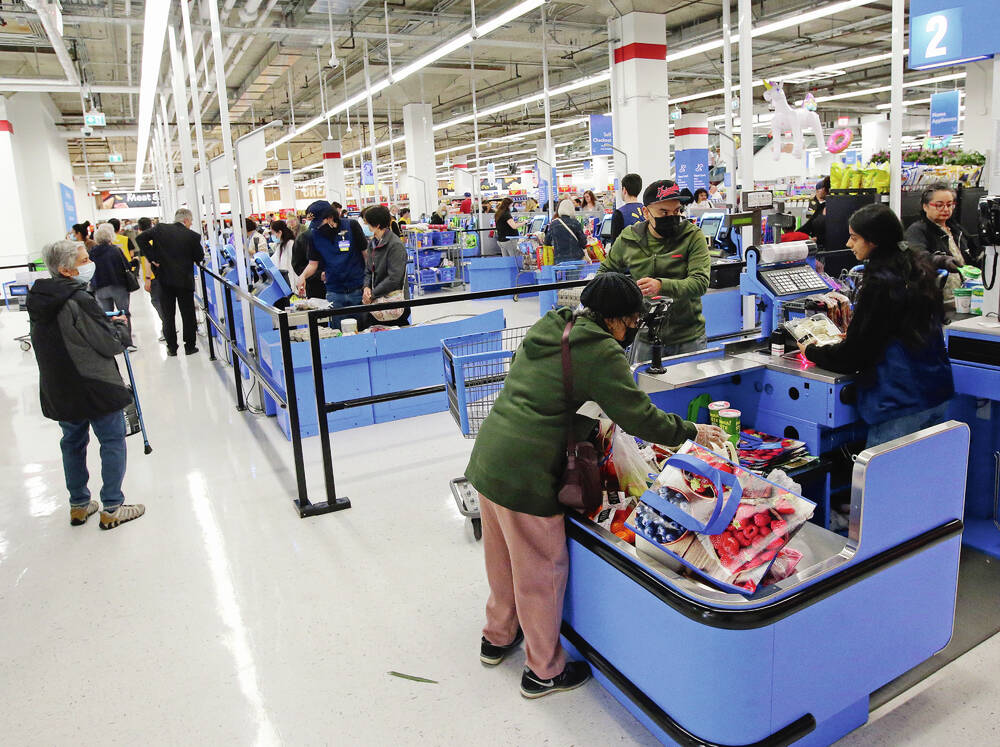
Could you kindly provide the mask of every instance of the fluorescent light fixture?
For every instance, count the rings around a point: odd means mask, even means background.
[[[392,75],[380,79],[371,84],[370,90],[373,95],[395,83],[400,82],[414,73],[443,57],[453,53],[475,40],[471,32],[465,32],[433,49],[413,62],[393,70]],[[293,132],[288,133],[269,144],[267,148],[274,148],[288,142],[298,135],[315,127],[327,119],[351,107],[366,101],[369,95],[367,91],[362,91],[354,96],[311,119]],[[503,25],[544,4],[548,0],[525,0],[500,14],[487,20],[478,26],[477,38],[484,36]]]
[[[761,36],[839,13],[846,10],[871,4],[877,0],[844,0],[840,2],[827,4],[815,10],[804,13],[799,13],[780,20],[758,26],[751,30],[751,37]],[[672,53],[667,54],[666,59],[668,63],[717,49],[721,49],[723,41],[721,37]],[[731,44],[737,44],[739,40],[739,33],[732,33],[731,38]]]
[[[506,11],[492,18],[488,19],[484,22],[476,27],[476,33],[475,38],[489,34],[504,25],[518,18],[528,12],[544,4],[547,0],[524,0]]]
[[[141,189],[153,113],[154,102],[158,82],[165,35],[170,7],[170,0],[148,0],[145,6],[140,82],[140,89],[135,179],[135,191]]]
[[[913,106],[925,104],[929,104],[931,101],[930,97],[910,100],[904,100],[901,105],[905,107],[909,106]],[[891,108],[891,103],[878,104],[876,109],[885,110]],[[959,89],[960,98],[966,94],[960,89]]]
[[[833,94],[828,96],[816,97],[816,102],[820,103],[864,96],[891,91],[891,85],[887,85],[872,88],[838,94]],[[902,88],[909,88],[964,79],[967,74],[963,72],[948,75],[911,81],[903,83]],[[802,101],[795,101],[795,105],[800,105]]]

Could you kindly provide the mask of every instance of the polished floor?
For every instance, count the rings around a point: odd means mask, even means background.
[[[26,315],[0,312],[0,437],[4,446],[0,466],[0,745],[116,744],[565,745],[655,744],[649,734],[597,684],[532,703],[517,694],[521,660],[517,655],[493,671],[479,665],[477,650],[486,590],[480,549],[450,496],[448,479],[462,474],[470,448],[447,412],[333,435],[337,490],[354,502],[352,510],[302,521],[291,507],[290,447],[273,422],[234,411],[228,369],[202,355],[169,359],[156,341],[151,307],[136,293],[136,375],[154,452],[144,457],[139,437],[130,439],[126,499],[147,504],[146,517],[107,533],[95,524],[70,528],[58,446],[59,426],[40,417],[35,360],[11,339],[27,330]],[[874,713],[871,723],[843,741],[852,745],[996,744],[1000,695],[1000,640],[994,637]],[[527,323],[537,316],[537,301],[505,302],[511,324]],[[317,438],[306,445],[312,492],[319,494]],[[91,452],[92,490],[98,490],[96,447]],[[434,680],[427,684],[389,675],[392,671]],[[451,310],[466,313],[489,308],[484,303]]]

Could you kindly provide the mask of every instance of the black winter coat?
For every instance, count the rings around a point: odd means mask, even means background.
[[[122,351],[122,341],[92,294],[75,279],[60,277],[36,280],[29,292],[27,299],[31,339],[40,375],[40,399],[43,416],[58,421],[76,421],[97,418],[122,409],[132,401],[132,393],[123,383],[114,357]]]
[[[179,223],[161,223],[138,235],[136,241],[143,255],[154,265],[153,269],[161,284],[179,289],[194,290],[195,286],[193,264],[202,262],[204,258],[201,235]]]
[[[940,269],[945,267],[947,260],[953,258],[949,248],[947,233],[924,215],[906,228],[905,239],[911,248],[925,251],[931,254],[935,267]],[[982,258],[976,248],[970,242],[957,220],[952,219],[947,224],[964,259],[966,265],[981,265]]]
[[[89,250],[90,259],[95,265],[95,272],[92,282],[92,286],[94,290],[110,286],[128,287],[126,275],[130,270],[124,255],[117,245],[105,243],[96,245]]]

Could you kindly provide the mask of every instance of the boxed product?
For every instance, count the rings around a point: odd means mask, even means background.
[[[722,589],[748,595],[754,593],[791,538],[813,514],[815,504],[688,440],[671,458],[645,494],[626,526],[647,541],[667,556]],[[642,543],[637,543],[637,549],[643,551]]]
[[[798,344],[815,344],[819,346],[831,345],[839,342],[843,339],[840,330],[825,314],[815,314],[807,318],[792,319],[783,324]]]

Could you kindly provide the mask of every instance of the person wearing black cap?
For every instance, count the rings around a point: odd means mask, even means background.
[[[563,599],[569,568],[562,506],[557,499],[558,484],[565,465],[567,417],[592,400],[623,430],[647,441],[674,446],[690,439],[705,443],[726,438],[718,427],[696,424],[658,409],[636,385],[623,350],[636,335],[643,304],[642,292],[632,279],[616,272],[598,275],[582,290],[583,311],[576,313],[567,308],[550,311],[529,329],[511,364],[504,386],[479,432],[465,474],[480,495],[483,542],[490,593],[479,657],[484,664],[497,665],[525,639],[527,661],[521,677],[521,694],[529,699],[579,687],[590,677],[586,662],[567,662],[559,640]],[[568,397],[562,380],[561,341],[568,325],[574,392]],[[596,429],[596,421],[575,414],[575,431],[581,440]]]
[[[707,341],[701,299],[708,289],[711,261],[706,242],[698,227],[684,217],[684,206],[693,199],[687,189],[682,190],[672,180],[658,180],[649,185],[643,193],[644,222],[635,223],[622,231],[598,271],[632,274],[645,298],[662,296],[673,300],[669,313],[660,325],[659,334],[665,357],[704,349]],[[631,363],[650,361],[651,349],[648,330],[643,328],[630,352]]]
[[[310,236],[311,246],[308,256],[309,262],[301,274],[296,291],[300,297],[305,295],[308,280],[323,266],[326,288],[325,298],[336,308],[361,305],[364,285],[364,253],[367,248],[367,240],[359,223],[341,214],[337,209],[327,205],[324,212],[322,201],[318,201],[309,206],[309,212],[314,216],[310,224]],[[335,317],[333,324],[339,330],[341,317]]]
[[[316,200],[307,207],[303,229],[296,237],[293,247],[291,263],[293,271],[297,278],[301,277],[310,260],[309,255],[312,250],[312,240],[311,223],[329,210],[331,204],[324,200]],[[318,262],[316,272],[306,279],[306,283],[304,288],[306,297],[325,299],[326,293],[326,285],[322,278],[324,269],[323,264]],[[293,290],[298,293],[298,282]]]

